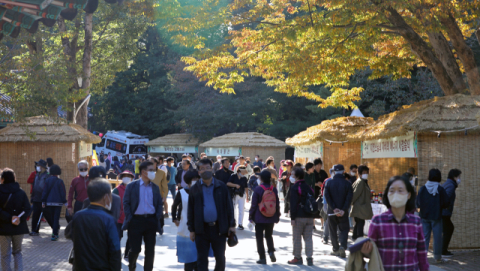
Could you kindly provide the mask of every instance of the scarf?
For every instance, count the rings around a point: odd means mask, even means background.
[[[428,192],[434,196],[438,193],[438,189],[439,183],[437,182],[427,181],[427,184],[426,182],[425,186]]]

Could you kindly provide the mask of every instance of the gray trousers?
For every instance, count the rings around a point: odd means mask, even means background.
[[[305,243],[305,253],[308,258],[311,258],[313,254],[313,241],[312,237],[313,233],[313,226],[314,218],[295,218],[295,226],[293,226],[293,253],[294,257],[300,259],[302,254],[301,255],[302,249],[302,236]]]
[[[1,263],[2,271],[10,271],[12,270],[10,266],[11,260],[11,256],[13,253],[14,261],[14,271],[23,271],[22,249],[22,243],[24,235],[23,235],[4,236],[0,236]]]

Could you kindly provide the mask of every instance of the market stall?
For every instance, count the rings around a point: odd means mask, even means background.
[[[61,178],[68,189],[73,178],[78,176],[77,164],[80,160],[92,157],[92,144],[100,143],[101,139],[80,126],[76,124],[68,123],[63,119],[52,119],[42,116],[26,118],[24,123],[16,123],[8,124],[6,128],[0,130],[0,150],[2,150],[2,155],[0,155],[0,168],[12,168],[15,172],[17,180],[20,184],[23,190],[30,191],[30,184],[27,184],[27,180],[31,172],[34,171],[34,162],[48,157],[52,158],[55,164],[59,165],[62,170]]]
[[[195,138],[192,134],[172,134],[157,138],[144,144],[148,147],[148,152],[153,155],[163,155],[178,154],[181,158],[181,154],[187,153],[194,154],[198,154],[198,149],[199,139]]]
[[[265,162],[268,156],[273,156],[274,158],[276,167],[279,168],[279,162],[285,158],[285,150],[287,146],[284,142],[270,136],[254,132],[248,133],[233,133],[214,138],[199,145],[205,149],[205,153],[210,157],[214,157],[218,155],[221,155],[225,157],[233,157],[241,155],[246,157],[250,157],[253,163],[255,155],[259,155]]]
[[[382,192],[388,180],[391,176],[403,174],[410,166],[416,167],[419,180],[419,188],[427,182],[429,169],[438,168],[442,173],[442,182],[446,180],[449,171],[454,168],[462,170],[462,182],[456,190],[456,200],[452,220],[455,225],[455,231],[450,246],[452,248],[475,248],[480,247],[480,239],[471,237],[480,235],[480,210],[477,203],[480,198],[480,191],[477,186],[480,179],[480,127],[475,116],[480,113],[480,96],[474,96],[458,94],[450,96],[442,97],[419,102],[402,108],[395,112],[382,116],[374,123],[354,134],[348,135],[347,140],[354,141],[363,141],[363,162],[371,168],[370,176],[376,179],[375,186]],[[381,186],[377,187],[379,179]]]
[[[348,168],[351,164],[355,164],[359,165],[361,160],[361,142],[351,142],[346,139],[348,135],[354,133],[370,124],[374,122],[373,118],[369,118],[350,116],[352,117],[341,117],[330,120],[326,120],[318,125],[310,127],[306,130],[286,140],[287,144],[295,147],[295,161],[303,163],[307,161],[313,161],[314,158],[321,157],[324,163],[323,168],[328,171],[335,164],[342,164]]]

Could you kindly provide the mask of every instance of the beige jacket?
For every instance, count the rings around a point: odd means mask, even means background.
[[[357,251],[357,252],[350,254],[347,260],[345,267],[345,271],[366,271],[365,267],[366,263],[364,260],[364,257],[361,251]],[[372,243],[373,247],[372,251],[370,255],[368,265],[368,271],[384,271],[384,269],[382,261],[376,245],[373,241],[369,241]],[[361,237],[356,240],[355,244],[356,243],[361,241],[366,238]]]
[[[166,177],[166,173],[162,170],[157,168],[155,178],[152,182],[156,184],[160,189],[160,193],[162,197],[162,200],[164,200],[168,194],[168,181]]]
[[[349,217],[354,217],[366,220],[370,220],[373,216],[373,213],[371,205],[371,191],[369,186],[366,181],[360,178],[352,185],[353,189],[352,206]]]

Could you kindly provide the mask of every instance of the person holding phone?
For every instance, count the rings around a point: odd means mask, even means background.
[[[22,243],[24,235],[29,233],[28,225],[26,220],[32,211],[30,203],[26,194],[20,187],[19,183],[16,180],[15,174],[13,170],[8,168],[4,168],[3,173],[0,169],[0,178],[1,182],[0,189],[0,222],[2,226],[0,229],[1,269],[4,270],[10,270],[11,255],[14,258],[16,270],[23,270],[22,249]]]

